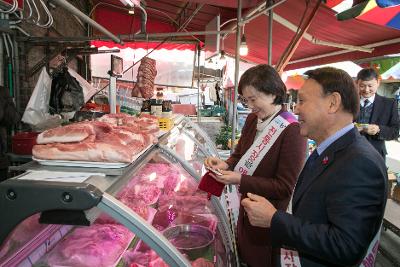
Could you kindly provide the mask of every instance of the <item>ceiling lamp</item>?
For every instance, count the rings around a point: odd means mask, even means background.
[[[240,56],[247,56],[248,54],[248,47],[246,41],[245,35],[243,33],[241,40],[239,51]]]
[[[134,8],[133,7],[128,10],[128,14],[133,15],[135,14]]]

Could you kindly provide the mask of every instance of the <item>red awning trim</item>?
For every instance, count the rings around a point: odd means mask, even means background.
[[[91,41],[91,45],[92,45],[96,47],[101,47],[114,48],[116,47],[120,49],[128,48],[137,49],[153,49],[159,45],[159,43],[157,42],[139,42],[141,41],[133,42],[125,42],[124,45],[117,44],[113,42],[105,41]],[[190,50],[195,51],[196,47],[196,44],[183,44],[169,43],[165,43],[160,46],[156,49],[159,50],[163,49],[170,50]]]

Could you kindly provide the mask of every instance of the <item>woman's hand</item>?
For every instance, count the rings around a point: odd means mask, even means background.
[[[216,180],[226,185],[233,184],[240,184],[241,180],[241,173],[233,171],[220,170],[220,172],[222,175],[211,174]]]
[[[227,170],[229,167],[229,165],[224,161],[218,158],[214,157],[209,157],[205,159],[204,164],[207,167],[217,170]]]

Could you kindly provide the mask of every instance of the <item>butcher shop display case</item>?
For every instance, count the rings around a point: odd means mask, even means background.
[[[208,199],[207,194],[197,190],[199,174],[170,148],[155,145],[129,166],[121,176],[106,175],[92,171],[86,175],[76,175],[74,167],[65,167],[62,172],[70,174],[60,178],[58,172],[46,170],[28,171],[21,175],[0,183],[0,211],[7,216],[0,216],[0,266],[129,266],[238,266],[237,255],[232,230],[217,198]]]
[[[214,144],[205,132],[188,118],[184,118],[178,125],[171,130],[168,138],[163,142],[161,142],[161,145],[167,147],[176,153],[176,156],[181,158],[185,162],[191,166],[196,172],[199,176],[204,173],[203,165],[205,158],[211,156],[218,157],[218,153],[216,149]]]
[[[206,150],[207,155],[212,156],[218,156],[218,152],[215,144],[204,130],[200,128],[200,126],[189,118],[185,117],[177,127],[180,131],[182,133],[190,136]]]

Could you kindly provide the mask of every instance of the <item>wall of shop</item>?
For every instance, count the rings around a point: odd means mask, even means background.
[[[36,43],[28,41],[18,41],[18,37],[26,36],[21,31],[13,30],[13,36],[18,42],[19,76],[14,78],[19,80],[19,84],[16,80],[16,85],[19,85],[19,91],[16,87],[16,100],[20,111],[23,112],[29,100],[38,78],[41,69],[32,74],[33,70],[42,61],[47,63],[43,65],[49,70],[56,67],[62,62],[60,53],[49,62],[45,59],[47,55],[56,54],[67,44],[46,44],[46,42]],[[67,11],[59,7],[50,6],[50,11],[53,15],[54,21],[53,25],[48,29],[44,29],[32,24],[21,22],[18,26],[31,36],[40,37],[69,37],[86,36],[86,32],[85,25]],[[87,14],[90,7],[89,1],[85,0],[72,0],[71,3],[80,10]],[[78,72],[78,60],[72,59],[67,65]]]

